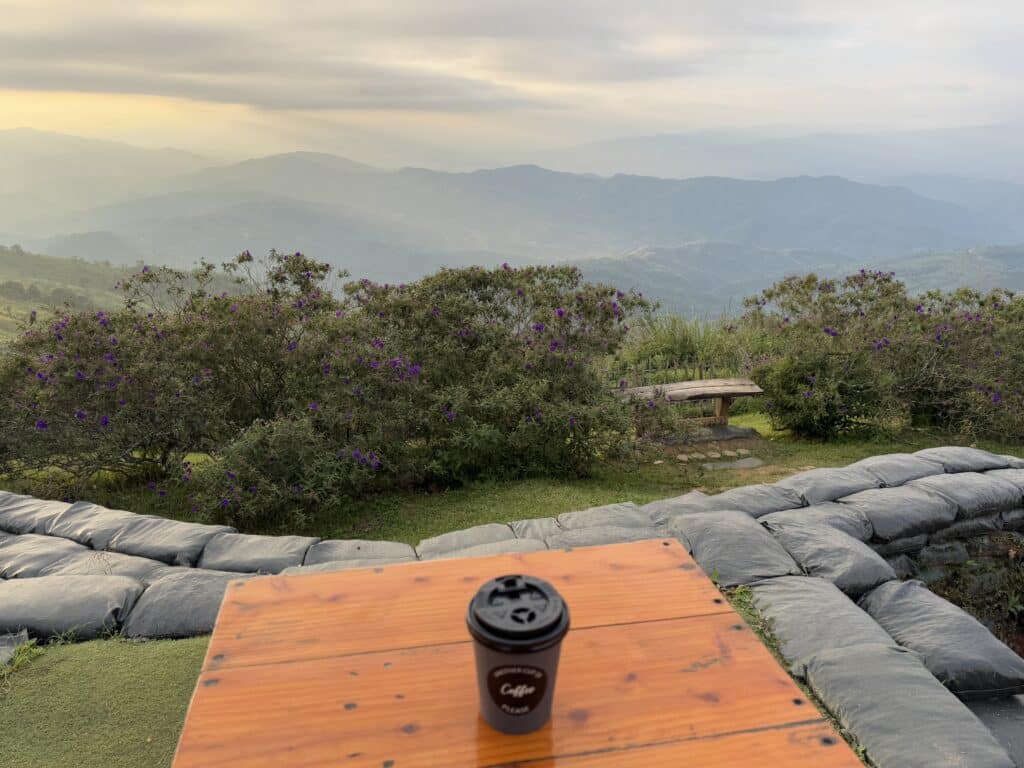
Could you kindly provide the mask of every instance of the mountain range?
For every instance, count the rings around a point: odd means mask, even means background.
[[[443,266],[575,262],[589,275],[648,290],[670,307],[688,311],[716,311],[788,273],[814,270],[836,273],[862,266],[894,268],[897,263],[926,274],[941,261],[945,275],[958,260],[987,260],[985,269],[959,271],[968,278],[991,273],[1010,278],[1024,266],[1021,249],[991,250],[1024,241],[1024,186],[1010,181],[910,172],[898,164],[872,184],[832,175],[752,179],[718,177],[672,178],[624,174],[571,173],[524,165],[457,173],[416,168],[380,169],[331,154],[296,152],[224,164],[172,149],[154,150],[30,131],[0,131],[0,242],[17,243],[38,252],[124,264],[143,262],[189,265],[201,258],[220,262],[240,251],[302,250],[357,275],[392,281],[410,280]]]

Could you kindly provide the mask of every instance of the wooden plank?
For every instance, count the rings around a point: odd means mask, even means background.
[[[701,739],[688,739],[667,744],[654,745],[641,749],[642,765],[646,768],[682,768],[687,765],[696,768],[838,768],[863,768],[863,764],[846,746],[829,725],[825,723],[776,727]],[[618,768],[624,764],[622,751],[604,750],[577,756],[562,756],[530,763],[528,768]],[[525,763],[512,764],[526,767]],[[502,768],[493,765],[486,768]]]
[[[750,379],[706,379],[623,389],[612,389],[613,394],[622,399],[633,397],[640,399],[659,399],[663,397],[671,401],[711,399],[717,396],[727,396],[740,397],[761,395],[764,391]]]
[[[648,746],[690,740],[691,744],[716,736],[821,722],[820,715],[736,613],[571,630],[564,643],[552,722],[536,733],[511,737],[494,732],[479,719],[472,645],[468,642],[308,661],[209,671],[201,675],[176,758],[176,768],[327,766],[418,768],[528,764],[607,750],[619,759],[605,765],[646,766]],[[798,744],[790,744],[775,753],[775,766],[790,766],[789,754],[807,751]],[[826,754],[849,751],[845,744],[835,744]],[[656,590],[662,601],[676,592]]]
[[[211,669],[324,657],[467,640],[464,616],[469,600],[483,581],[508,573],[525,572],[550,580],[565,597],[571,608],[573,626],[578,628],[635,621],[645,621],[726,612],[732,610],[677,540],[667,539],[608,546],[467,559],[428,561],[333,573],[265,577],[232,583],[227,592],[203,667]]]

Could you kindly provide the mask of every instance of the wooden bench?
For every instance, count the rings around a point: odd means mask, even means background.
[[[614,388],[613,393],[621,400],[637,399],[645,401],[663,399],[668,402],[683,402],[705,400],[714,400],[714,416],[701,419],[702,423],[724,425],[728,423],[729,410],[733,400],[739,397],[756,396],[763,394],[763,390],[751,380],[738,378],[728,379],[707,379],[628,388]]]

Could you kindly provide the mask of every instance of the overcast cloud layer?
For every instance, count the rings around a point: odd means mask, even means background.
[[[318,148],[399,163],[464,156],[504,158],[526,150],[625,135],[712,130],[804,132],[819,130],[873,131],[1011,122],[1024,119],[1024,5],[1018,0],[923,0],[836,2],[741,0],[566,0],[346,0],[338,3],[276,2],[110,2],[106,0],[0,0],[0,128],[21,125],[222,153]]]

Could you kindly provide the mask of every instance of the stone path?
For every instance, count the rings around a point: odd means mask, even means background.
[[[770,622],[791,673],[807,683],[880,768],[938,768],[945,766],[1024,768],[1024,662],[969,615],[908,577],[919,563],[932,564],[957,554],[956,544],[966,538],[1024,529],[1024,460],[967,448],[950,447],[870,458],[844,468],[807,470],[775,483],[740,487],[712,496],[697,492],[640,506],[626,502],[544,518],[483,525],[426,539],[414,547],[396,542],[243,535],[225,527],[184,523],[81,503],[67,504],[0,492],[0,635],[26,630],[36,638],[69,633],[88,640],[118,631],[131,638],[184,637],[210,632],[227,582],[272,573],[298,574],[415,561],[615,543],[674,535],[721,587],[748,587],[757,606]]]

